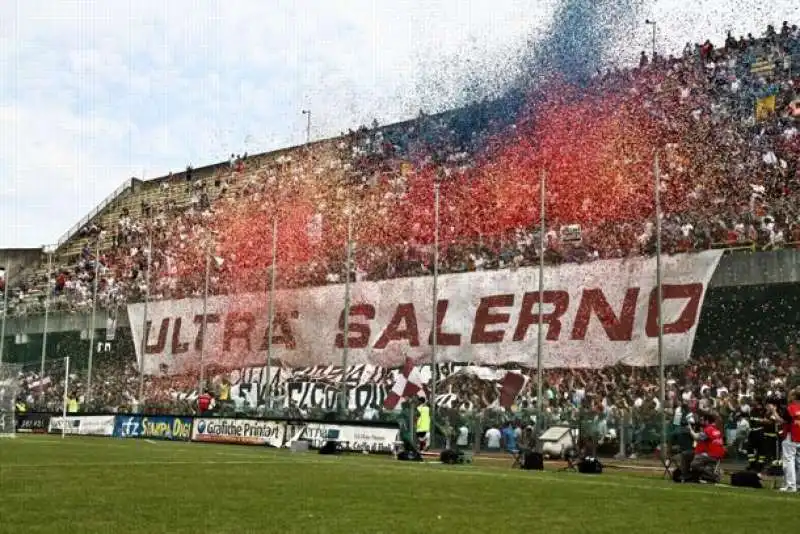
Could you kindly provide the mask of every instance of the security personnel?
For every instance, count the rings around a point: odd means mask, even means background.
[[[24,415],[27,411],[27,406],[25,402],[21,399],[18,399],[15,404],[15,410],[18,416],[19,415]]]
[[[67,412],[71,414],[78,413],[79,409],[79,404],[77,399],[74,394],[70,396],[67,405]]]
[[[430,409],[426,400],[417,408],[417,422],[416,426],[417,438],[420,444],[420,449],[425,450],[428,448],[430,436]]]

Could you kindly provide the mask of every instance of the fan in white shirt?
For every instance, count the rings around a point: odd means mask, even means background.
[[[502,436],[500,431],[496,427],[491,427],[486,431],[485,436],[484,435],[488,449],[500,449],[501,445],[501,440]]]

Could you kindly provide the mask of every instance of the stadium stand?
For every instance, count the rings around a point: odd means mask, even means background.
[[[534,91],[385,127],[363,127],[331,140],[261,155],[233,154],[227,162],[144,181],[133,178],[57,245],[50,274],[46,256],[28,273],[12,281],[10,315],[23,317],[41,313],[48,286],[52,286],[51,312],[86,313],[91,306],[95,265],[99,265],[98,306],[120,314],[126,304],[144,299],[148,235],[152,242],[152,300],[177,299],[202,294],[204,251],[209,250],[223,265],[211,278],[211,294],[262,292],[267,289],[272,217],[280,220],[279,284],[282,289],[341,283],[347,275],[356,281],[430,275],[433,182],[440,182],[443,196],[441,273],[536,266],[542,253],[549,264],[652,255],[655,244],[650,180],[651,148],[657,138],[663,145],[664,252],[670,255],[720,247],[739,254],[800,247],[800,32],[788,23],[758,39],[728,38],[723,47],[688,43],[682,57],[643,57],[638,68],[599,74],[580,89],[555,80]],[[727,346],[699,338],[689,365],[669,368],[670,399],[717,407],[734,427],[740,414],[750,414],[767,395],[782,394],[798,371],[797,334],[781,315],[798,301],[797,287],[775,291],[768,288],[746,289],[762,308],[755,333],[737,295],[718,295],[720,316],[703,322],[737,333]],[[567,419],[589,398],[599,427],[627,429],[632,452],[643,450],[658,403],[654,370],[618,368],[602,370],[550,370],[545,374],[551,422]],[[100,390],[91,407],[128,411],[136,403],[137,369],[129,330],[117,329],[114,353],[100,353],[93,377]],[[146,398],[151,410],[192,411],[197,376],[146,378]],[[538,250],[537,216],[528,199],[537,197],[538,179],[529,169],[549,168],[547,250]],[[54,379],[44,388],[38,368],[23,377],[28,403],[54,408],[63,393]],[[493,402],[481,383],[461,378],[447,385],[479,410]],[[356,260],[353,272],[344,272],[346,207],[358,209]],[[50,353],[63,355],[69,346],[86,347],[74,332],[70,341],[64,335]],[[488,409],[479,415],[481,430],[510,415]],[[561,240],[563,228],[580,225],[580,241]],[[618,184],[620,174],[644,177],[623,188]],[[79,397],[86,380],[78,370],[73,388]],[[525,418],[527,399],[514,417]]]

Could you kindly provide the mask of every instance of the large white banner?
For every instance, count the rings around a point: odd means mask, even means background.
[[[301,423],[288,425],[285,445],[288,449],[294,441],[308,441],[311,448],[319,449],[328,439],[330,429],[339,431],[338,440],[346,451],[363,451],[375,453],[393,453],[398,439],[398,428],[392,428],[352,425],[341,425],[333,423],[328,424],[322,423]]]
[[[243,419],[221,418],[195,418],[192,427],[192,441],[222,443],[232,443],[258,445],[269,445],[277,448],[283,445],[285,433],[285,423],[280,422]]]
[[[64,430],[66,434],[97,436],[113,436],[115,416],[67,416],[66,418],[59,416],[50,417],[49,428],[49,432],[60,433]]]
[[[635,258],[546,267],[543,317],[545,337],[542,359],[545,367],[605,367],[619,363],[636,366],[656,366],[658,326],[655,258]],[[538,318],[538,270],[533,268],[440,275],[436,317],[439,360],[488,364],[516,363],[532,367],[536,362]],[[202,332],[202,299],[189,299],[149,303],[147,345],[144,366],[146,374],[179,373],[198,368],[204,339],[206,364],[229,368],[264,364],[267,345],[268,294],[249,294],[208,298],[207,332]],[[396,367],[408,356],[424,361],[430,357],[433,319],[431,276],[352,284],[349,324],[349,363]],[[277,292],[273,339],[274,357],[286,366],[295,367],[341,363],[344,340],[344,289],[341,284],[308,289]],[[685,362],[690,355],[705,292],[723,252],[707,251],[701,253],[666,256],[662,259],[664,338],[664,358],[667,365]],[[133,339],[142,339],[144,304],[129,304],[128,309]],[[136,342],[137,357],[143,357]]]

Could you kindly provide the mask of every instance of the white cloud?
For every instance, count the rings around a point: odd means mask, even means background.
[[[137,0],[106,2],[99,0],[5,0],[0,21],[0,246],[34,246],[56,239],[131,175],[151,177],[192,164],[198,166],[222,159],[232,152],[257,152],[303,141],[306,121],[299,110],[312,108],[314,137],[329,136],[377,117],[382,122],[409,117],[421,108],[437,110],[461,99],[464,83],[477,77],[485,91],[502,86],[503,80],[514,75],[507,65],[526,39],[547,27],[557,0],[470,1],[466,0],[260,0]],[[685,40],[711,35],[718,41],[729,25],[738,33],[760,32],[767,21],[800,20],[800,8],[785,0],[772,1],[769,11],[757,11],[758,2],[677,2],[653,2],[648,14],[663,22],[659,45],[679,53]],[[643,26],[626,37],[620,57],[631,58],[649,45],[649,29]]]

